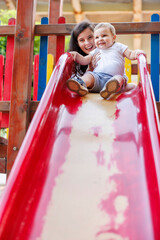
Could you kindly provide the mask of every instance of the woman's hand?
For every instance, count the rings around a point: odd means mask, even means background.
[[[88,66],[87,72],[88,71],[93,71],[97,65],[97,63],[100,59],[100,53],[98,52],[99,53],[95,53],[92,57],[92,59],[89,65]]]

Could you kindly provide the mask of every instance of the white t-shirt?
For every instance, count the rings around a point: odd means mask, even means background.
[[[107,49],[102,50],[97,48],[92,51],[91,54],[92,55],[98,52],[101,52],[100,59],[97,63],[97,67],[92,71],[94,72],[100,72],[109,74],[113,76],[118,74],[123,76],[124,74],[124,57],[123,55],[124,51],[129,47],[125,45],[118,42],[115,42],[112,46]]]

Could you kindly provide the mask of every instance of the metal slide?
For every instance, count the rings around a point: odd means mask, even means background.
[[[138,59],[140,71],[140,82],[134,90],[122,94],[108,101],[101,98],[99,94],[90,94],[82,98],[71,92],[66,88],[66,80],[71,76],[73,60],[70,54],[66,53],[59,59],[28,130],[7,182],[6,187],[0,200],[0,240],[133,240],[160,240],[160,137],[159,122],[149,74],[147,68],[145,57],[141,54]]]

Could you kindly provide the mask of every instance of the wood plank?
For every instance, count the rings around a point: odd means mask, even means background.
[[[2,100],[3,90],[3,75],[4,71],[3,73],[4,65],[4,56],[0,55],[0,100]]]
[[[125,59],[125,73],[128,79],[128,83],[132,82],[131,81],[131,75],[132,67],[131,60],[130,60],[126,58]]]
[[[65,36],[57,36],[57,42],[56,57],[56,63],[58,61],[59,57],[63,54],[65,49],[64,50],[65,46]],[[60,25],[65,23],[65,18],[64,17],[60,17],[58,20],[58,24]]]
[[[0,112],[9,112],[10,108],[10,101],[0,101]]]
[[[47,79],[46,84],[48,84],[48,83],[53,71],[54,61],[54,56],[52,54],[48,54],[47,59]]]
[[[6,162],[7,164],[6,158],[1,158],[0,156],[0,173],[6,173]]]
[[[38,106],[39,102],[40,101],[31,101],[30,106],[30,112],[35,112]]]
[[[160,102],[156,102],[158,111],[159,114],[160,112]]]
[[[3,98],[4,101],[9,101],[11,96],[11,88],[12,78],[13,70],[14,46],[14,36],[9,36],[7,37],[6,54],[5,70],[4,81]],[[2,122],[1,124],[2,128],[8,128],[9,124],[9,114],[7,113],[3,113],[2,116]],[[15,25],[16,20],[14,18],[10,18],[8,22],[8,25]]]
[[[0,101],[0,112],[9,112],[10,110],[10,101]],[[31,101],[30,104],[30,112],[35,112],[39,103],[39,101]]]
[[[115,27],[118,35],[119,34],[133,34],[137,33],[142,34],[153,34],[160,33],[160,22],[127,22],[123,23],[112,23]],[[61,24],[57,29],[57,25],[55,24],[50,24],[48,25],[36,25],[35,28],[35,35],[41,36],[44,35],[70,35],[71,32],[76,24]]]
[[[127,22],[115,23],[116,22],[112,23],[116,28],[117,32],[117,34],[132,34],[136,33],[143,34],[155,34],[160,33],[160,23],[158,22]],[[62,25],[57,28],[57,24],[39,25],[35,25],[35,29],[34,34],[37,36],[42,36],[49,35],[47,36],[58,35],[70,35],[71,31],[72,31],[76,24],[70,23],[72,24],[60,24]],[[15,27],[13,26],[0,26],[0,36],[14,35],[15,33]]]
[[[7,157],[7,145],[1,144],[0,145],[0,158],[4,158]]]
[[[0,26],[0,36],[13,36],[15,33],[15,26],[9,26],[5,25],[7,26],[3,25],[5,26]]]
[[[159,54],[159,34],[151,34],[151,77],[152,81],[153,89],[155,96],[156,101],[159,101],[159,68],[158,68],[160,61]],[[160,18],[158,14],[153,14],[151,17],[151,21],[154,22],[159,22]],[[154,78],[154,82],[153,80]]]
[[[48,44],[48,36],[41,36],[40,41],[40,45],[39,62],[39,68],[38,85],[38,92],[37,99],[40,100],[42,96],[46,86],[47,70],[47,60]],[[48,24],[48,18],[45,17],[41,19],[41,24]]]
[[[10,117],[9,136],[7,158],[7,174],[9,174],[22,142],[26,133],[27,128],[29,123],[29,107],[31,99],[31,93],[32,73],[33,51],[34,28],[36,7],[36,0],[28,0],[27,4],[22,0],[17,1],[17,10],[16,27],[15,42],[14,61],[13,72],[12,91],[11,96]]]
[[[2,100],[3,94],[3,75],[4,61],[4,56],[0,55],[0,102]],[[0,127],[1,129],[2,121],[2,112],[0,112]]]
[[[56,24],[58,23],[58,19],[61,15],[62,16],[63,0],[58,0],[60,1],[54,0],[49,0],[49,24]],[[55,60],[56,58],[56,51],[57,37],[55,36],[50,36],[48,40],[48,53],[53,55],[54,57]]]
[[[33,99],[34,101],[37,100],[38,86],[38,81],[39,67],[39,54],[38,54],[34,56],[34,75],[33,90]]]
[[[7,139],[0,136],[0,144],[8,145],[6,144],[8,144],[8,140]]]
[[[157,106],[158,113],[159,119],[160,121],[160,102],[156,102]]]

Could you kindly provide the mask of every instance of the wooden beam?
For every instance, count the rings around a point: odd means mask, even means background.
[[[33,51],[34,28],[36,7],[36,0],[27,0],[27,5],[24,0],[18,0],[17,5],[16,29],[15,38],[14,61],[13,68],[13,76],[12,83],[11,100],[10,113],[9,136],[8,146],[7,161],[7,174],[9,174],[15,159],[24,137],[25,136],[29,121],[29,107],[31,99],[31,93],[32,73]]]
[[[49,24],[57,24],[58,22],[58,18],[63,15],[62,14],[63,0],[49,0]],[[56,60],[56,46],[57,42],[56,40],[56,36],[49,36],[48,45],[48,53],[53,55]]]
[[[111,23],[115,26],[117,34],[137,34],[135,33],[142,34],[155,34],[160,33],[160,22],[139,22],[135,23],[131,22],[126,22],[124,23]],[[60,24],[57,29],[57,25],[53,24],[51,25],[36,25],[35,28],[35,35],[39,36],[46,35],[70,35],[71,31],[72,31],[76,24]]]
[[[133,22],[141,22],[142,20],[142,0],[133,0]],[[141,49],[142,41],[141,35],[137,34],[135,34],[133,38],[133,48],[136,49]]]
[[[83,14],[80,0],[71,0],[73,9],[74,11],[74,15],[76,22],[77,23],[82,22],[80,21],[84,20],[84,15]]]
[[[8,140],[2,137],[0,137],[0,144],[8,145],[6,144],[8,144]]]
[[[160,112],[160,102],[157,102],[157,107],[159,114]]]
[[[133,0],[133,22],[141,22],[142,20],[142,0]]]
[[[16,1],[14,0],[5,0],[6,5],[9,11],[10,10],[16,10]]]
[[[160,102],[156,102],[157,106],[158,113],[159,119],[160,121]]]
[[[2,137],[0,137],[0,173],[6,173],[6,169],[7,163],[6,158],[7,160],[7,148],[8,140]]]
[[[0,101],[0,112],[9,112],[10,110],[10,101]]]
[[[133,11],[117,11],[113,10],[115,11],[98,11],[94,12],[88,11],[84,11],[83,14],[84,18],[87,19],[92,22],[98,22],[96,23],[103,22],[133,22],[134,15]],[[156,12],[158,14],[160,14],[160,11],[158,7],[157,10],[149,10],[147,11],[143,10],[142,13],[142,21],[146,22],[149,21],[150,21],[151,15]],[[75,17],[73,12],[69,11],[68,12],[64,11],[62,15],[66,18],[66,22],[69,23],[75,23]],[[46,15],[45,11],[40,13],[37,13],[37,18],[39,18]]]
[[[116,28],[117,34],[134,34],[138,33],[139,34],[156,34],[160,33],[160,22],[126,22],[118,23],[114,22],[112,23]],[[73,24],[69,24],[65,23],[67,24],[60,24],[57,29],[57,24],[41,25],[35,25],[35,28],[34,35],[38,36],[42,36],[61,35],[70,35],[72,31],[76,24],[72,23]],[[11,36],[15,34],[15,26],[0,26],[0,36]]]
[[[30,104],[30,113],[33,112],[35,112],[38,106],[39,102],[40,101],[31,101]]]
[[[81,13],[82,11],[80,0],[71,0],[72,6],[75,14],[76,13]]]
[[[5,37],[6,36],[13,36],[15,33],[15,26],[11,25],[13,26],[9,25],[11,26],[7,25],[5,26],[0,26],[0,36],[4,37],[3,36]]]
[[[9,112],[10,110],[10,101],[0,101],[0,112]],[[38,106],[39,102],[40,101],[31,101],[30,104],[30,108],[29,106],[30,112],[35,112]]]
[[[6,173],[6,168],[7,162],[5,157],[3,158],[0,157],[0,173]],[[0,152],[2,150],[0,145]],[[7,153],[7,148],[6,151]]]

